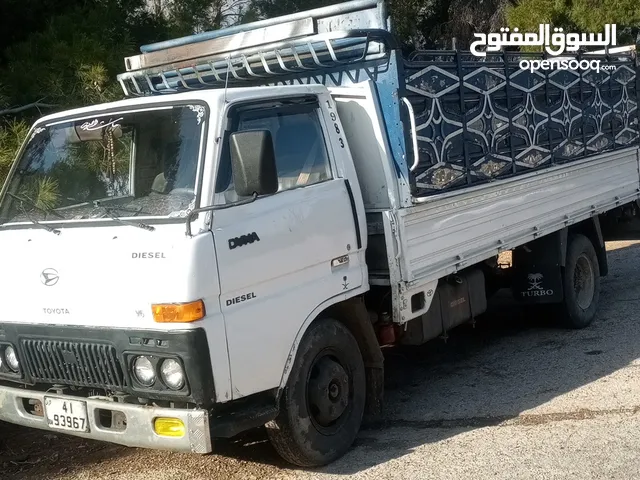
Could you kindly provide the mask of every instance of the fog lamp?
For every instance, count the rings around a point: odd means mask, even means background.
[[[156,418],[154,422],[154,430],[156,434],[160,436],[171,437],[183,437],[186,432],[185,426],[181,419],[174,418]]]

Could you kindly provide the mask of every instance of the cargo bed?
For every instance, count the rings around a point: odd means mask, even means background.
[[[433,280],[440,278],[538,238],[640,198],[639,147],[630,148],[604,153],[569,164],[562,165],[458,192],[441,194],[427,199],[413,207],[399,210],[397,214],[401,244],[400,267],[403,279],[408,282]]]
[[[355,87],[330,89],[336,100],[361,184],[369,229],[369,244],[367,256],[371,285],[389,285],[398,287],[394,292],[394,305],[404,305],[415,292],[433,290],[440,279],[566,227],[640,199],[640,150],[637,145],[594,155],[582,159],[450,191],[444,191],[421,198],[412,198],[409,206],[399,208],[402,192],[401,184],[394,182],[394,171],[387,161],[390,140],[380,119],[379,106],[375,101],[374,87],[372,83]],[[397,311],[394,317],[402,318]]]

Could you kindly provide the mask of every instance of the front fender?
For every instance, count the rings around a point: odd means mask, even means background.
[[[286,385],[302,338],[313,321],[320,317],[320,315],[331,307],[335,305],[360,295],[366,292],[368,288],[363,287],[345,294],[338,295],[323,302],[319,305],[308,315],[298,331],[289,352],[283,371],[280,383],[278,389],[279,395]]]

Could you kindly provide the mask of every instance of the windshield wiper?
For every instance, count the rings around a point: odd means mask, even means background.
[[[20,204],[20,207],[23,213],[28,219],[31,223],[39,227],[57,235],[60,235],[60,230],[54,228],[48,225],[40,223],[40,222],[32,218],[28,212],[26,210],[22,204]]]
[[[7,196],[8,195],[22,203],[25,202],[32,206],[34,208],[42,212],[46,215],[51,214],[55,216],[60,219],[66,219],[62,215],[52,210],[48,210],[39,206],[32,200],[26,197],[22,197],[14,194],[10,192],[7,192]]]
[[[117,216],[114,212],[114,210],[119,210],[119,207],[111,207],[102,205],[100,201],[94,201],[94,206],[102,209],[105,214],[110,218],[120,224],[125,225],[133,226],[139,228],[149,231],[155,231],[155,227],[149,225],[142,222],[133,222],[122,219]],[[129,211],[125,209],[121,210]]]

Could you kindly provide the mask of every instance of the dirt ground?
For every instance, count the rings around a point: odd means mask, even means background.
[[[344,458],[326,468],[311,471],[291,468],[278,458],[261,430],[250,432],[233,441],[217,442],[214,455],[202,456],[133,449],[7,425],[0,423],[0,477],[4,479],[90,480],[109,479],[234,479],[301,478],[427,478],[442,479],[640,478],[640,336],[640,242],[617,242],[609,244],[610,275],[604,279],[598,318],[590,328],[580,331],[558,330],[545,319],[526,315],[506,298],[498,299],[492,310],[473,327],[464,326],[451,333],[446,343],[440,339],[422,347],[410,349],[391,349],[386,352],[386,406],[383,419],[362,431],[353,449]]]

